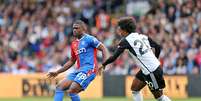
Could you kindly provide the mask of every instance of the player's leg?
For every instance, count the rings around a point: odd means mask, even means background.
[[[82,92],[82,87],[81,87],[79,83],[78,85],[78,83],[74,81],[71,85],[70,87],[67,91],[68,94],[72,101],[80,101],[80,98],[78,94],[81,90]]]
[[[64,91],[69,88],[73,81],[65,79],[64,79],[59,83],[57,84],[59,85],[57,85],[55,90],[54,101],[62,101],[64,96]]]
[[[94,79],[96,75],[95,74],[87,75],[87,74],[83,72],[79,72],[81,73],[78,73],[74,80],[74,81],[71,85],[69,89],[68,88],[67,92],[71,98],[72,100],[73,101],[80,101],[80,97],[79,97],[78,93],[85,89],[86,89],[90,82]]]
[[[161,89],[165,88],[165,81],[163,77],[163,72],[161,68],[160,67],[158,68],[152,73],[149,74],[151,75],[146,76],[147,80],[146,78],[147,81],[146,82],[149,87],[149,88],[154,96],[156,100],[157,99],[159,101],[171,101],[167,96],[163,94],[163,90]]]
[[[63,79],[61,82],[60,81],[56,87],[54,98],[54,101],[62,101],[64,96],[64,91],[68,89],[69,89],[69,88],[73,81],[76,76],[76,73],[73,73],[69,74],[67,78]]]
[[[159,90],[157,91],[152,91],[153,96],[154,94],[155,99],[157,99],[159,101],[171,101],[167,96],[163,94],[163,90]]]
[[[142,88],[145,87],[146,83],[144,82],[144,78],[141,76],[143,76],[142,71],[139,71],[136,75],[136,76],[133,80],[131,88],[132,92],[133,98],[134,101],[143,101],[143,97],[140,91],[141,91]]]

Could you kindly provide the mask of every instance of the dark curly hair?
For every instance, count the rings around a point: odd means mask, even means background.
[[[76,21],[72,24],[77,24],[81,26],[86,32],[87,30],[87,26],[85,22],[81,20],[74,20]]]
[[[135,32],[136,28],[136,22],[134,18],[130,17],[124,17],[120,18],[120,20],[118,22],[118,26],[123,30],[129,33]]]

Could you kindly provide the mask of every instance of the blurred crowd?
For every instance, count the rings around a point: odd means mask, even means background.
[[[146,34],[158,43],[163,47],[160,55],[161,67],[167,75],[201,74],[201,0],[1,0],[0,3],[0,72],[17,74],[21,74],[41,72],[46,72],[51,68],[57,67],[62,65],[70,58],[70,44],[72,40],[72,22],[79,18],[88,24],[89,33],[95,36],[105,44],[111,53],[115,50],[116,46],[121,38],[115,31],[115,26],[118,18],[124,16],[131,16],[135,18],[137,22],[137,31],[140,33]],[[139,69],[130,56],[129,52],[125,51],[107,70],[107,73],[114,75],[135,75]],[[101,54],[98,54],[98,59],[101,63]]]

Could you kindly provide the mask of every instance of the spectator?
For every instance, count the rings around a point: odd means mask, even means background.
[[[63,64],[69,58],[70,54],[69,48],[72,37],[72,24],[75,19],[83,19],[89,26],[89,30],[107,46],[111,54],[114,52],[117,41],[120,38],[118,34],[115,34],[114,26],[117,21],[115,20],[123,15],[127,15],[135,17],[138,24],[137,29],[140,32],[144,33],[162,45],[163,47],[160,58],[164,73],[169,75],[182,74],[196,74],[201,73],[201,64],[200,60],[201,48],[201,5],[200,0],[169,0],[171,1],[160,0],[151,2],[148,0],[134,0],[120,1],[116,0],[112,1],[98,0],[33,0],[5,0],[0,3],[0,72],[17,73],[27,73],[46,72],[49,68]],[[130,59],[127,52],[126,55],[121,57],[118,62],[111,65],[112,69],[107,71],[111,74],[125,75],[128,74],[135,75],[135,73],[138,69],[135,63],[129,63]],[[133,5],[137,5],[135,10],[133,9]],[[100,55],[98,60],[101,60]]]
[[[186,69],[185,63],[183,58],[179,57],[177,60],[176,67],[176,74],[183,74],[183,75],[187,73],[187,67]]]

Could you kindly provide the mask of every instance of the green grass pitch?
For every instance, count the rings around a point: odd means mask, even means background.
[[[3,98],[5,99],[0,98],[0,101],[53,101],[53,98],[47,97],[28,97],[19,99],[15,98],[17,99],[13,98]],[[114,97],[107,97],[109,98],[95,99],[82,99],[82,101],[132,101],[132,99],[130,98]],[[172,99],[172,101],[201,101],[201,97],[199,98],[195,98],[181,99]],[[153,99],[145,99],[147,100],[143,100],[146,101],[157,101]],[[66,98],[62,101],[72,101],[68,98]]]

